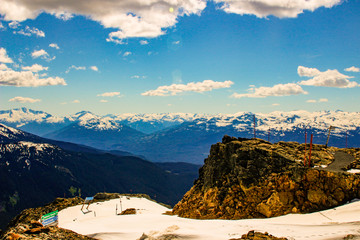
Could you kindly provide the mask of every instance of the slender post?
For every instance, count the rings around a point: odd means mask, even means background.
[[[346,140],[346,148],[348,148],[348,137],[347,139],[348,135],[348,132],[347,131],[345,132],[346,136],[345,134]]]
[[[332,130],[333,130],[337,127],[331,126],[329,128],[326,144],[325,146],[327,149],[328,144],[331,131]]]
[[[306,151],[307,137],[306,126],[305,128],[305,139],[304,154],[304,166],[306,166]]]
[[[254,113],[254,138],[256,138],[256,118]]]
[[[310,167],[311,163],[311,153],[313,141],[313,134],[311,134],[310,145],[309,156],[308,167]]]

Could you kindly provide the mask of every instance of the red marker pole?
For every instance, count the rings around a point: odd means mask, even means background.
[[[312,146],[313,138],[313,134],[311,134],[310,145],[309,156],[308,167],[310,167],[311,163],[311,154]]]
[[[348,138],[348,132],[346,131],[346,148],[348,148],[348,141],[347,140],[348,140],[347,136]]]
[[[254,114],[254,138],[256,138],[256,118]]]
[[[305,139],[304,154],[304,166],[306,166],[306,148],[307,140],[307,136],[306,127],[305,130]]]

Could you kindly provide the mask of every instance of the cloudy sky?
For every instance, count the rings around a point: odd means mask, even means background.
[[[0,110],[22,107],[45,111],[57,115],[71,114],[83,110],[89,110],[97,114],[185,112],[200,113],[233,113],[241,111],[262,112],[301,110],[315,111],[330,110],[359,111],[360,95],[360,0],[209,0],[81,0],[77,1],[49,0],[2,0],[0,7]]]

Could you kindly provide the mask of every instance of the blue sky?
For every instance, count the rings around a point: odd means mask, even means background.
[[[322,0],[279,0],[275,1],[263,0],[227,0],[205,1],[198,0],[148,1],[139,0],[103,1],[97,0],[68,2],[59,0],[53,1],[40,0],[35,4],[20,0],[14,6],[11,0],[5,0],[0,9],[1,20],[0,31],[0,109],[9,109],[23,107],[45,111],[55,115],[64,115],[86,110],[99,114],[185,112],[198,113],[233,113],[241,111],[262,112],[301,110],[315,111],[330,110],[359,111],[360,55],[359,41],[360,37],[360,1]]]

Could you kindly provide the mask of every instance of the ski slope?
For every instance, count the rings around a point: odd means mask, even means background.
[[[341,239],[349,234],[360,235],[360,201],[356,201],[333,209],[307,214],[291,214],[279,217],[264,219],[222,220],[202,220],[188,219],[162,214],[169,209],[145,198],[129,197],[121,196],[122,211],[128,208],[133,208],[137,209],[137,215],[116,215],[116,207],[120,213],[120,199],[116,199],[98,203],[91,204],[89,208],[90,212],[84,214],[81,210],[81,205],[68,208],[59,212],[59,227],[69,229],[78,233],[99,239],[109,240],[116,239],[139,239],[143,233],[149,236],[156,238],[164,235],[174,235],[181,239],[190,239],[225,240],[233,238],[239,238],[244,234],[251,230],[265,232],[278,237],[285,237],[289,239],[310,239],[315,240],[332,239]]]

